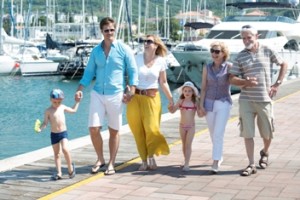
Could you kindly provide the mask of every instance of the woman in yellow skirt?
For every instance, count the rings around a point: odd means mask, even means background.
[[[148,35],[144,41],[144,53],[136,56],[139,74],[139,81],[134,94],[128,96],[132,97],[124,101],[128,103],[127,108],[127,120],[130,128],[134,136],[139,154],[142,160],[142,163],[138,170],[144,171],[148,169],[152,170],[157,168],[155,160],[153,156],[164,155],[169,155],[169,147],[164,136],[160,133],[160,124],[162,105],[160,95],[158,90],[159,85],[169,101],[170,106],[174,105],[172,95],[170,91],[166,76],[167,63],[165,57],[167,53],[167,49],[159,37],[152,35]]]

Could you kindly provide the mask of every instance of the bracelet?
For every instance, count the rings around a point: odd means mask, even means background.
[[[131,97],[135,94],[131,91],[127,91],[129,92],[125,93]]]

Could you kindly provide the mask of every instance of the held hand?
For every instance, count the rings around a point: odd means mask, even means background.
[[[258,82],[256,77],[246,77],[245,81],[245,85],[242,87],[252,87],[258,85]]]
[[[77,91],[75,94],[75,100],[76,102],[80,102],[83,97],[83,95],[82,91]]]
[[[174,105],[168,105],[168,110],[170,113],[174,113]]]
[[[202,107],[200,107],[197,111],[198,118],[199,116],[200,118],[205,116],[206,114],[206,112],[204,108]]]
[[[134,94],[132,93],[130,88],[127,84],[126,89],[126,91],[124,95],[123,96],[122,102],[126,104],[131,100]]]

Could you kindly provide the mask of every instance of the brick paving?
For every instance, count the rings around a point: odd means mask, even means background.
[[[270,149],[270,165],[266,170],[258,168],[258,173],[247,177],[242,177],[239,175],[241,171],[248,163],[244,146],[243,139],[239,137],[238,124],[238,119],[235,115],[228,123],[226,130],[224,144],[224,160],[217,175],[210,175],[209,171],[212,163],[211,156],[212,146],[207,129],[203,129],[196,134],[193,144],[193,150],[189,172],[182,172],[179,167],[183,159],[180,142],[173,142],[170,155],[157,157],[158,170],[142,172],[136,170],[139,166],[140,160],[136,159],[121,165],[117,167],[117,174],[110,176],[105,176],[101,173],[95,175],[43,197],[41,199],[67,200],[70,199],[124,199],[136,200],[140,199],[147,200],[157,199],[212,200],[242,199],[249,200],[255,199],[260,200],[300,200],[300,106],[300,88],[290,89],[294,87],[299,87],[299,80],[285,87],[280,91],[283,96],[275,101],[275,137]],[[256,129],[255,148],[256,155],[255,159],[257,164],[260,157],[259,152],[263,146],[261,139]],[[236,103],[233,107],[237,107]]]

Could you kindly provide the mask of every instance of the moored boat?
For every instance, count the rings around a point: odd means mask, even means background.
[[[192,51],[172,51],[173,54],[184,70],[186,74],[195,84],[200,90],[201,88],[202,74],[203,66],[207,63],[211,61],[209,49],[212,42],[217,40],[225,42],[228,46],[231,53],[230,58],[232,61],[236,56],[244,47],[243,43],[240,37],[240,31],[242,26],[246,25],[250,25],[254,27],[258,30],[259,38],[259,42],[270,47],[276,51],[287,61],[289,66],[287,75],[291,75],[295,67],[300,61],[300,54],[298,45],[300,41],[300,33],[294,30],[299,30],[300,26],[298,19],[299,13],[294,4],[288,3],[266,2],[239,2],[226,5],[236,8],[240,10],[241,15],[232,15],[227,17],[220,23],[213,26],[205,38],[202,39],[193,43],[197,48]],[[273,65],[272,74],[272,78],[273,80],[277,78],[279,68]],[[250,13],[254,10],[268,10],[268,12],[263,12],[263,15],[254,15]],[[239,88],[234,87],[233,90],[239,90]],[[289,17],[295,15],[295,19]],[[284,16],[285,13],[288,16]]]

